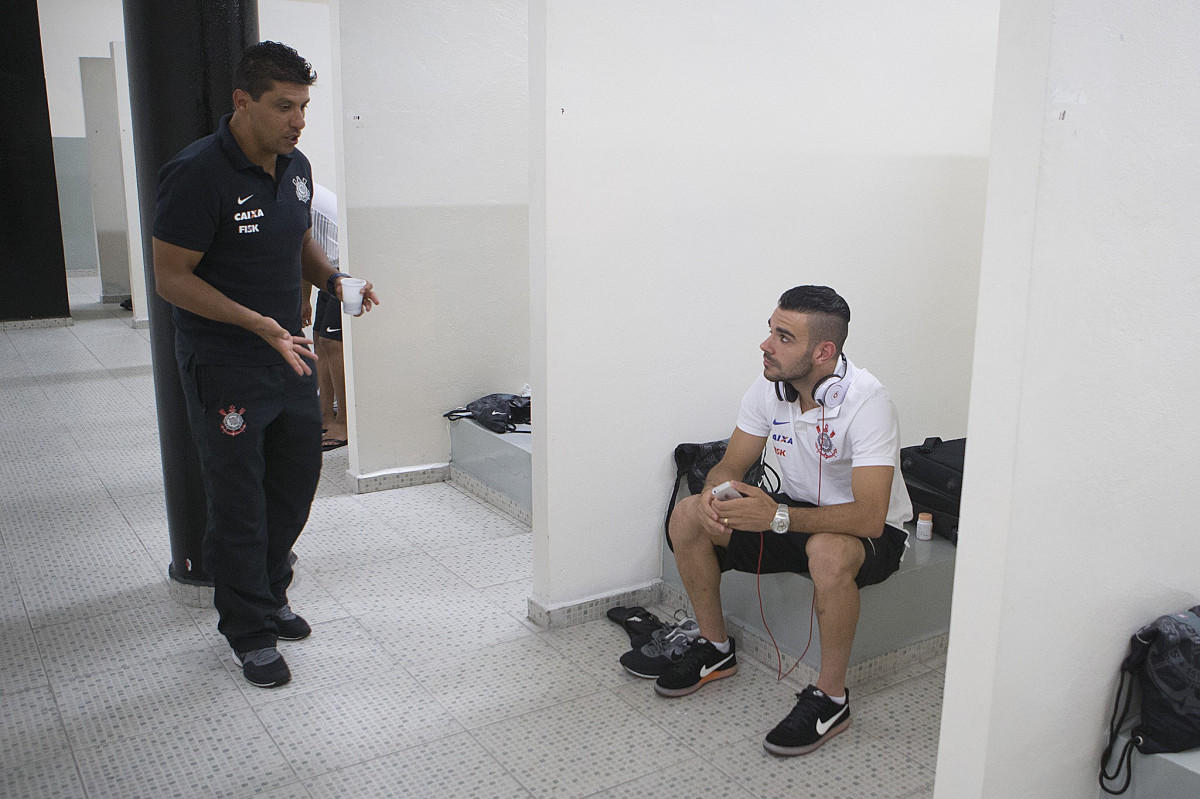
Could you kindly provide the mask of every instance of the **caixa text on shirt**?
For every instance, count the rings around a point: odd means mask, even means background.
[[[251,219],[263,217],[265,213],[260,209],[252,209],[235,213],[234,217],[234,221],[239,222],[247,221]],[[243,224],[238,226],[238,233],[242,234],[249,233],[260,233],[258,224]]]

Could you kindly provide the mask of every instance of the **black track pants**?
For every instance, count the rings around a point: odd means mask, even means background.
[[[205,485],[208,517],[203,549],[204,567],[215,581],[214,603],[220,617],[218,628],[235,650],[242,651],[275,646],[277,631],[270,617],[287,602],[287,589],[293,577],[289,554],[307,520],[322,466],[321,425],[315,375],[297,376],[290,366],[244,367],[198,364],[189,359],[180,365],[181,379]]]

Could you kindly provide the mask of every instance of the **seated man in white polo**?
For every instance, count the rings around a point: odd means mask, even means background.
[[[765,737],[764,746],[777,756],[809,753],[849,726],[850,714],[846,675],[859,613],[859,588],[883,581],[897,569],[908,542],[903,526],[913,513],[900,471],[898,417],[888,392],[873,375],[850,362],[842,352],[851,313],[846,301],[829,287],[799,286],[784,293],[769,321],[770,334],[761,345],[765,370],[746,393],[724,458],[711,470],[703,491],[680,502],[671,515],[669,533],[680,573],[702,635],[656,682],[656,692],[667,697],[682,697],[737,671],[735,642],[727,636],[720,598],[721,572],[730,569],[755,573],[804,572],[812,578],[822,655],[818,680],[801,692],[793,710]],[[739,480],[771,445],[779,462],[780,493],[773,495]],[[740,496],[722,501],[711,491],[727,481]]]

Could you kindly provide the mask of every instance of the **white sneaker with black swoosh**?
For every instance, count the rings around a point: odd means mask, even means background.
[[[840,705],[811,684],[797,695],[798,701],[790,713],[766,737],[763,745],[767,751],[780,756],[791,756],[807,754],[819,747],[829,739],[847,729],[850,724],[849,688],[846,691],[846,702]]]
[[[701,637],[696,639],[678,661],[658,677],[655,686],[656,693],[666,697],[678,697],[691,694],[710,682],[731,676],[737,672],[736,649],[734,638],[729,638],[729,653],[722,653],[708,640]]]

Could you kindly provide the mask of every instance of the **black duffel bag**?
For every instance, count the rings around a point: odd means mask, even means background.
[[[901,469],[915,513],[928,512],[933,515],[933,528],[935,533],[955,543],[958,537],[959,517],[966,439],[962,438],[944,441],[936,436],[927,439],[920,445],[901,448]]]
[[[510,394],[497,393],[484,396],[464,406],[445,413],[444,417],[453,420],[468,418],[473,419],[486,428],[497,433],[530,431],[516,431],[516,425],[531,424],[531,409],[529,397]]]

